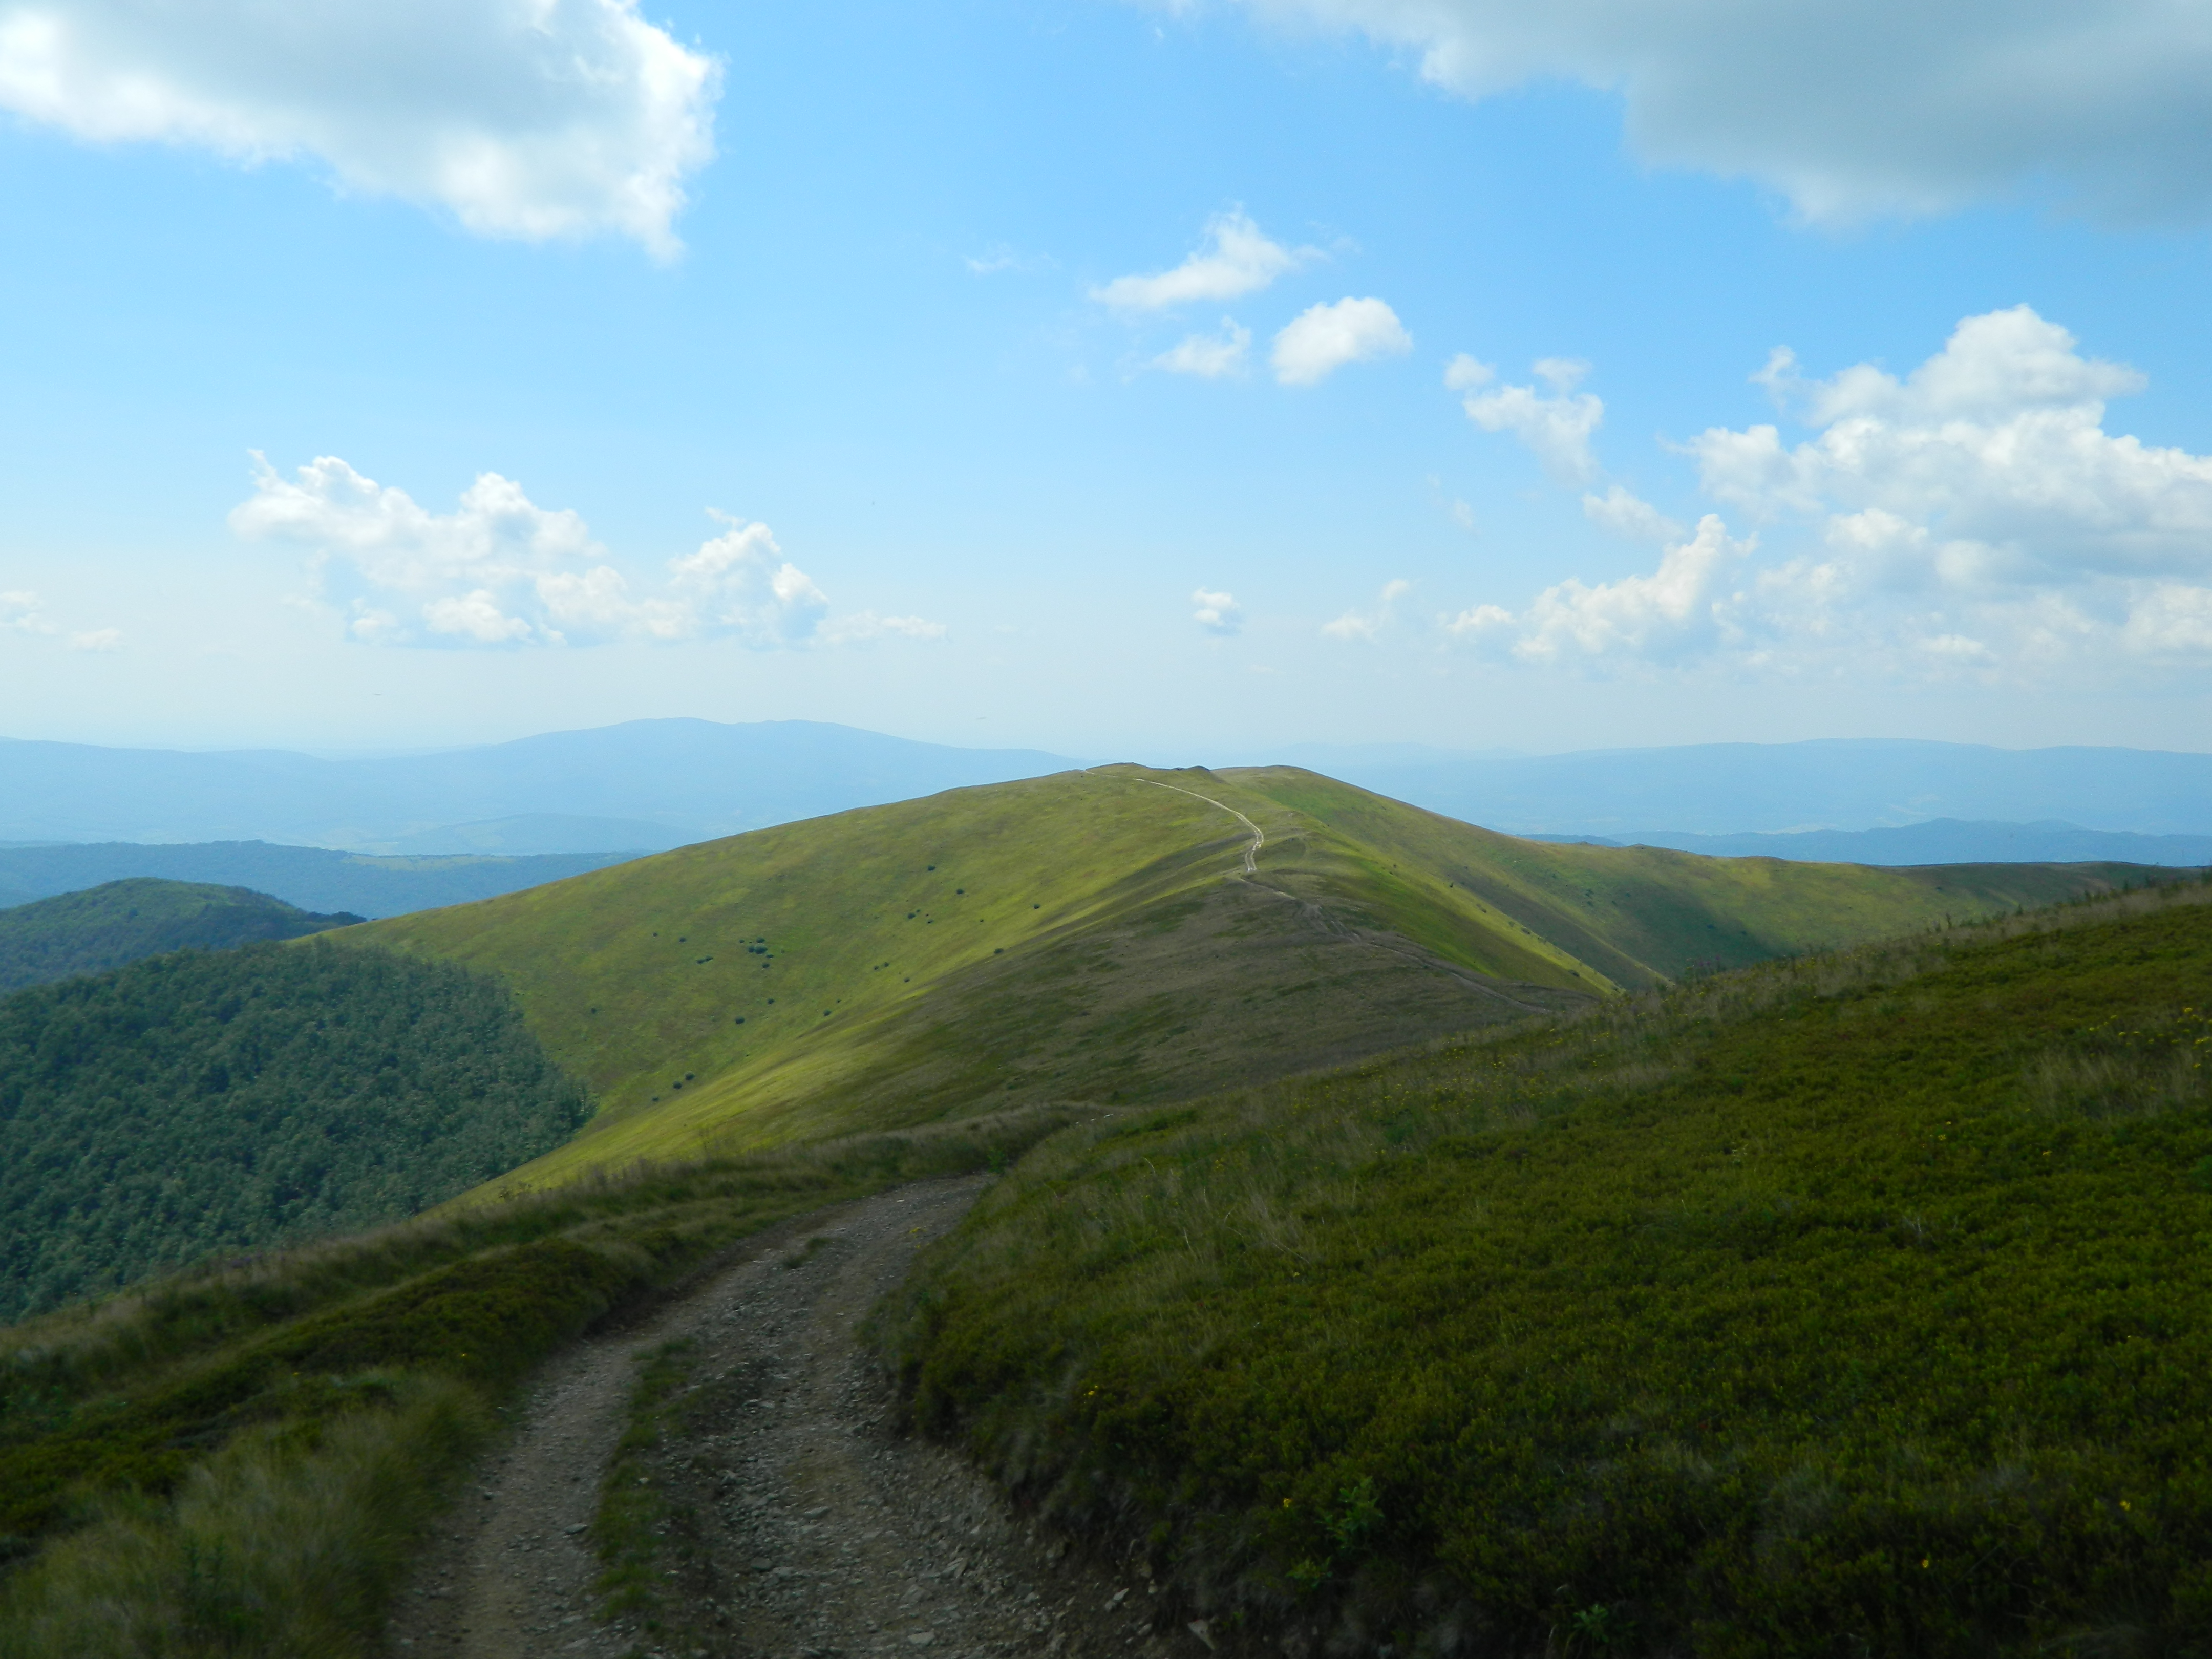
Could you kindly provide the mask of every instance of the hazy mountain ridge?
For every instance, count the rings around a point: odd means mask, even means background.
[[[1765,857],[1892,866],[1979,862],[2069,862],[2116,861],[2168,867],[2199,867],[2212,864],[2212,835],[2160,836],[2088,830],[2060,820],[2033,823],[1982,823],[1937,818],[1923,823],[1866,830],[1811,830],[1717,836],[1647,830],[1613,837],[1544,835],[1537,839],[1618,847],[1644,845],[1721,857]]]
[[[374,856],[313,848],[237,842],[199,844],[94,843],[0,848],[0,905],[16,905],[125,879],[142,878],[250,888],[310,912],[349,912],[371,919],[487,898],[619,863],[629,854],[600,853],[512,857],[480,854]]]
[[[1538,757],[1407,757],[1402,750],[1348,748],[1336,751],[1330,774],[1371,790],[1508,833],[1632,837],[1663,824],[1674,835],[1722,836],[1893,828],[1944,818],[2020,825],[2057,820],[2103,831],[2212,836],[2212,754],[2086,746],[2020,750],[1916,740],[1826,739],[1779,744],[1726,744],[1585,751]]]
[[[592,818],[604,826],[594,846],[569,845],[565,851],[644,851],[866,805],[1060,769],[1072,763],[1036,750],[966,749],[915,742],[823,722],[782,721],[731,725],[686,719],[643,720],[434,754],[331,760],[288,751],[246,750],[204,754],[0,739],[0,841],[193,842],[256,839],[356,850],[484,850],[480,834],[500,821],[550,815],[574,830]],[[427,832],[456,831],[449,846],[424,845]],[[637,840],[637,824],[658,826],[648,841]]]

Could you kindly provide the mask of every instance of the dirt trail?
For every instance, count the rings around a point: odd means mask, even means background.
[[[1078,1559],[1010,1511],[990,1483],[949,1451],[897,1433],[889,1386],[857,1342],[858,1326],[878,1297],[901,1283],[918,1248],[956,1223],[984,1184],[975,1178],[911,1186],[774,1230],[740,1260],[630,1330],[585,1341],[549,1365],[517,1413],[512,1440],[491,1459],[403,1595],[387,1638],[392,1653],[458,1659],[653,1655],[813,1659],[897,1654],[1206,1659],[1195,1634],[1154,1635],[1151,1589]],[[667,1440],[645,1467],[669,1510],[656,1568],[666,1587],[659,1631],[598,1620],[592,1583],[600,1570],[584,1534],[628,1415],[640,1352],[679,1335],[696,1339],[684,1436]]]

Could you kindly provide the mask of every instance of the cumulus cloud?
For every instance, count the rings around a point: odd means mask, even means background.
[[[1217,635],[1232,635],[1240,631],[1243,623],[1242,610],[1231,592],[1209,590],[1200,587],[1192,593],[1192,602],[1196,607],[1193,620],[1203,629]]]
[[[1504,386],[1484,391],[1496,378],[1492,369],[1462,354],[1446,369],[1446,386],[1468,392],[1462,405],[1469,419],[1487,432],[1509,432],[1528,447],[1556,479],[1572,485],[1589,482],[1599,471],[1589,440],[1602,419],[1603,404],[1595,395],[1574,391],[1590,367],[1579,360],[1546,358],[1532,365],[1534,375],[1547,384],[1548,392],[1529,386]]]
[[[1656,571],[1591,586],[1572,578],[1544,590],[1519,617],[1496,605],[1480,605],[1445,623],[1449,633],[1479,642],[1502,645],[1523,661],[1549,664],[1564,659],[1662,661],[1698,654],[1738,633],[1729,614],[1735,606],[1726,584],[1731,568],[1751,552],[1753,544],[1732,538],[1717,514],[1703,518],[1694,536],[1666,547]]]
[[[1771,425],[1709,429],[1689,444],[1708,493],[1767,520],[1809,521],[1819,544],[1771,580],[1803,608],[1833,612],[1908,605],[1981,620],[1972,637],[2008,639],[2000,655],[2059,652],[2095,636],[2143,654],[2170,655],[2204,650],[2198,619],[2212,579],[2212,459],[2106,430],[2106,399],[2141,390],[2144,377],[2130,368],[2082,356],[2069,331],[2024,306],[1963,319],[1943,349],[1902,380],[1863,364],[1821,381],[1805,380],[1785,352],[1759,377],[1801,412],[1814,435],[1793,446]]]
[[[659,591],[637,592],[574,511],[538,507],[517,483],[490,472],[478,477],[452,514],[432,514],[399,489],[380,485],[336,457],[319,458],[286,479],[256,455],[255,494],[232,511],[229,522],[240,536],[289,542],[313,550],[324,595],[345,611],[349,637],[363,643],[449,647],[581,646],[621,641],[671,642],[707,637],[730,637],[757,648],[846,642],[890,635],[934,638],[943,629],[921,619],[861,616],[831,620],[828,599],[808,575],[784,558],[768,526],[722,517],[723,532],[669,562]]]
[[[1288,248],[1266,236],[1240,208],[1217,216],[1207,224],[1204,243],[1179,266],[1155,275],[1125,275],[1090,290],[1092,300],[1120,311],[1158,311],[1191,302],[1231,300],[1265,289],[1280,276],[1320,254],[1311,247]]]
[[[1782,349],[1756,374],[1805,434],[1792,441],[1777,422],[1706,429],[1685,446],[1707,495],[1761,525],[1778,554],[1758,563],[1711,514],[1686,541],[1650,506],[1617,485],[1582,502],[1593,523],[1667,547],[1656,573],[1593,586],[1573,580],[1553,586],[1519,614],[1491,602],[1451,620],[1455,635],[1537,661],[1723,655],[1744,665],[1788,671],[1821,659],[1913,672],[2040,672],[2070,662],[2101,672],[2133,664],[2212,665],[2212,459],[2107,429],[2107,401],[2142,389],[2140,372],[2083,353],[2071,333],[2024,306],[1961,319],[1941,350],[1902,377],[1864,363],[1817,380]]]
[[[1409,352],[1413,342],[1390,307],[1380,299],[1347,297],[1336,302],[1314,305],[1288,324],[1275,337],[1271,359],[1277,380],[1285,386],[1314,386],[1345,365]]]
[[[1193,334],[1152,361],[1151,366],[1168,372],[1211,379],[1243,374],[1246,365],[1251,331],[1224,317],[1219,335]]]
[[[1377,641],[1384,628],[1392,621],[1395,601],[1411,591],[1412,584],[1402,579],[1393,579],[1380,590],[1376,607],[1368,612],[1352,610],[1322,627],[1322,632],[1331,638]]]
[[[1425,79],[1473,98],[1536,81],[1561,78],[1619,92],[1632,148],[1645,160],[1760,179],[1782,190],[1807,218],[1845,222],[1875,214],[1936,212],[2031,185],[2054,187],[2094,214],[2117,218],[2203,215],[2212,204],[2212,37],[2198,9],[2163,0],[2092,0],[2076,6],[1975,3],[1935,6],[1896,0],[1715,0],[1696,5],[1638,0],[1559,0],[1537,7],[1510,0],[1243,0],[1255,13],[1359,30],[1382,43],[1418,51]]]
[[[678,248],[672,224],[684,204],[684,179],[711,158],[720,66],[640,17],[635,0],[410,0],[274,10],[252,0],[202,0],[191,6],[153,5],[140,0],[0,0],[0,107],[92,142],[155,141],[204,149],[246,165],[282,159],[319,161],[343,188],[445,207],[476,234],[534,240],[616,233],[665,258]]]

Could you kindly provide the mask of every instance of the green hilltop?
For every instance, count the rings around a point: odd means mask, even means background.
[[[78,975],[100,972],[136,960],[181,949],[223,950],[255,941],[289,939],[360,922],[362,917],[347,913],[316,915],[251,889],[144,878],[113,881],[89,889],[0,909],[0,993]]]
[[[580,1138],[514,1175],[520,1186],[597,1168],[1061,1101],[1140,1104],[1276,1077],[1471,1028],[1554,1012],[1682,976],[2105,890],[2148,873],[2116,866],[1869,868],[1535,842],[1483,830],[1295,768],[1165,771],[1121,765],[947,793],[711,842],[477,904],[384,921],[344,937],[459,963],[502,976],[550,1052],[595,1091],[600,1112]]]

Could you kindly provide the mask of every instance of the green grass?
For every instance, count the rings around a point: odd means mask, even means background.
[[[596,1318],[653,1295],[763,1226],[907,1180],[1003,1164],[1066,1118],[1033,1113],[673,1169],[647,1167],[260,1260],[245,1267],[179,1276],[0,1332],[0,1561],[17,1564],[0,1586],[0,1656],[158,1652],[234,1656],[346,1656],[373,1651],[385,1601],[420,1532],[520,1377]],[[174,1627],[172,1648],[145,1634]]]
[[[974,1451],[1017,1495],[1115,1549],[1136,1547],[1199,1615],[1286,1650],[1984,1655],[2212,1652],[2212,890],[2193,884],[1832,957],[1792,959],[1603,1006],[1579,1022],[1528,1028],[1066,1133],[1036,1152],[926,1260],[889,1341],[921,1424]]]
[[[1698,858],[1660,851],[1551,846],[1494,835],[1290,768],[1209,774],[1119,767],[951,793],[706,843],[481,904],[390,920],[344,936],[465,963],[505,977],[548,1049],[594,1090],[602,1110],[583,1135],[519,1174],[526,1182],[562,1179],[608,1163],[781,1142],[1061,1099],[1123,1105],[1188,1097],[1723,966],[2014,908],[2146,878],[2123,866],[2001,866],[1929,872]],[[1254,880],[1236,880],[1247,833],[1200,794],[1247,813],[1268,836]]]
[[[352,914],[314,915],[250,889],[134,878],[0,910],[0,993],[82,974],[102,972],[142,958],[184,949],[224,950],[254,941],[289,939],[356,923],[363,919]]]

